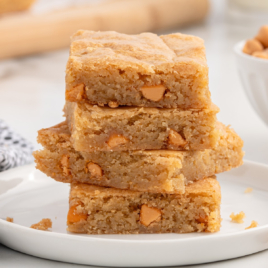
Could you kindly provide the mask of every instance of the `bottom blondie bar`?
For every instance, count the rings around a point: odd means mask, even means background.
[[[220,186],[215,177],[203,179],[188,185],[184,194],[170,194],[150,193],[116,189],[76,183],[71,183],[70,200],[70,206],[67,218],[68,231],[77,233],[100,234],[127,234],[150,233],[178,233],[201,232],[215,232],[219,231],[221,224],[220,209],[221,195]]]

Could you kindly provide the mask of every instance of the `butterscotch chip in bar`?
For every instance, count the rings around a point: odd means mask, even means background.
[[[71,131],[74,148],[79,151],[85,151],[89,152],[96,151],[110,151],[163,149],[180,150],[200,150],[212,148],[215,146],[219,137],[219,133],[216,127],[216,115],[219,110],[217,106],[213,105],[208,109],[198,110],[194,109],[190,110],[166,109],[135,107],[124,107],[112,109],[95,105],[83,104],[81,103],[67,102],[64,109],[68,124]]]
[[[70,204],[70,208],[67,219],[68,231],[76,233],[101,234],[127,234],[150,233],[178,233],[201,232],[216,232],[220,230],[221,222],[220,211],[221,193],[219,184],[215,178],[206,178],[186,186],[185,194],[168,194],[150,193],[101,187],[84,184],[72,183],[69,200]]]
[[[80,30],[72,36],[70,54],[66,69],[66,100],[74,102],[87,102],[91,104],[100,104],[112,107],[125,105],[132,106],[187,109],[192,108],[200,109],[209,107],[211,103],[210,94],[208,87],[208,71],[203,40],[197,37],[178,33],[159,36],[152,33],[143,33],[136,35],[128,35],[110,31],[106,32],[99,32]]]
[[[45,148],[42,150],[34,152],[36,167],[44,173],[58,181],[69,183],[76,182],[92,184],[102,186],[149,192],[176,193],[183,193],[187,184],[200,179],[219,173],[227,171],[242,164],[244,152],[242,151],[243,143],[239,136],[231,129],[218,122],[217,126],[220,136],[215,149],[208,149],[200,151],[147,150],[143,151],[113,151],[79,152],[73,149],[70,135],[67,124],[64,122],[56,126],[46,129],[40,130],[38,136],[38,140]]]

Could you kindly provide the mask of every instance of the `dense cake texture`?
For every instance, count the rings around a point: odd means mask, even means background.
[[[192,36],[178,33],[160,36],[150,33],[144,33],[137,35],[128,35],[115,32],[97,32],[79,30],[72,38],[69,58],[66,69],[66,100],[74,102],[81,102],[86,101],[91,104],[106,105],[113,107],[121,105],[166,108],[180,108],[184,109],[195,108],[200,109],[209,107],[211,103],[210,94],[208,87],[208,68],[206,60],[204,43],[202,39]]]
[[[79,152],[74,149],[70,140],[70,135],[67,124],[64,122],[56,126],[46,129],[40,130],[38,134],[38,141],[46,148],[42,150],[34,152],[36,167],[44,173],[58,181],[65,182],[77,182],[126,189],[149,192],[176,193],[183,193],[185,190],[185,185],[191,182],[219,173],[227,171],[242,164],[244,154],[242,150],[243,143],[239,136],[231,129],[218,122],[217,126],[220,136],[215,149],[208,149],[201,151],[183,151],[161,150],[135,151],[91,152]]]
[[[77,233],[100,234],[127,234],[150,233],[178,233],[201,232],[215,232],[219,231],[221,225],[220,210],[221,195],[220,186],[215,178],[205,178],[187,186],[184,194],[177,194],[173,195],[156,193],[150,193],[115,189],[74,183],[71,185],[70,198],[70,206],[67,219],[68,231]]]
[[[182,150],[200,150],[213,148],[218,140],[219,133],[216,127],[216,113],[220,110],[214,104],[210,109],[196,110],[163,109],[139,107],[124,107],[113,109],[106,107],[101,107],[81,103],[67,102],[64,109],[68,124],[71,131],[74,148],[78,151],[85,151],[89,152],[100,151],[115,151],[138,150],[163,149]]]

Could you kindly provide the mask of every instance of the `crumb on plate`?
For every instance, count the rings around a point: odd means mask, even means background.
[[[31,228],[39,230],[47,231],[49,229],[47,228],[52,228],[52,223],[51,219],[47,218],[43,219],[39,222],[35,224],[31,225],[30,229]]]
[[[253,220],[251,223],[251,225],[244,229],[249,229],[254,228],[258,226],[258,223],[257,222]]]
[[[6,217],[6,221],[13,223],[13,218],[9,217]]]
[[[247,190],[244,191],[244,193],[251,193],[253,189],[249,187],[245,189]]]
[[[232,221],[233,222],[237,223],[241,223],[245,222],[242,220],[245,218],[245,214],[242,210],[240,213],[236,214],[235,215],[232,211],[232,215],[231,213],[230,217]]]

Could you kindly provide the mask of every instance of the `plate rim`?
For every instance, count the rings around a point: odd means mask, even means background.
[[[75,240],[77,239],[82,241],[85,240],[99,240],[99,235],[88,235],[82,236],[78,234],[66,233],[59,233],[51,231],[47,232],[42,231],[34,229],[14,223],[7,222],[6,220],[0,218],[0,228],[2,223],[5,227],[5,225],[13,229],[21,229],[27,232],[31,233],[36,231],[43,235],[47,236],[57,236],[60,238],[65,237],[69,237]],[[219,237],[233,236],[242,234],[245,232],[257,232],[255,231],[268,228],[268,224],[266,225],[260,226],[257,228],[253,228],[246,230],[241,230],[234,233],[220,234],[214,233],[210,234],[209,232],[207,236],[191,237],[183,239],[180,238],[179,240],[175,239],[169,240],[171,239],[155,240],[142,240],[143,243],[156,243],[156,242],[160,243],[172,241],[195,240],[202,240],[207,239],[208,236],[216,237],[215,240]],[[140,243],[140,240],[127,240],[112,238],[109,239],[103,238],[100,239],[105,242],[116,241]],[[268,165],[261,163],[256,162],[247,160],[244,160],[244,165],[255,165],[260,166],[267,169],[268,173]],[[3,174],[8,172],[18,170],[24,168],[33,166],[35,170],[34,164],[30,164],[23,166],[14,168],[0,173],[0,181]],[[141,236],[147,236],[151,234],[135,234]],[[180,236],[184,234],[174,234],[174,235],[178,235]],[[28,179],[23,178],[24,181]],[[217,234],[217,236],[214,236],[214,234]],[[127,236],[132,236],[131,234]],[[1,195],[0,198],[1,200]]]
[[[247,230],[240,230],[233,232],[220,234],[218,233],[199,236],[195,236],[182,238],[182,234],[173,234],[178,236],[178,238],[147,239],[150,235],[139,234],[135,236],[145,236],[139,240],[131,239],[132,235],[129,235],[129,239],[121,239],[116,237],[108,238],[102,236],[102,238],[98,235],[78,235],[70,233],[46,232],[34,229],[5,221],[4,219],[0,219],[0,233],[7,232],[8,235],[0,239],[0,243],[15,250],[34,256],[57,261],[90,265],[106,266],[129,267],[169,266],[176,265],[192,265],[230,259],[247,255],[268,249],[268,240],[263,240],[263,233],[268,234],[268,224]],[[51,251],[48,244],[44,247],[47,251],[43,252],[35,248],[38,241],[44,239],[58,245],[66,243],[65,251],[72,250],[77,242],[80,249],[84,246],[92,251],[97,250],[97,252],[104,249],[104,253],[110,251],[107,258],[102,258],[98,255],[85,255],[85,250],[74,256],[69,255],[63,256]],[[198,245],[201,246],[206,244],[206,250],[214,250],[214,255],[205,255],[205,257],[199,253],[195,255],[195,258],[187,258],[191,252],[193,243],[196,250]],[[34,169],[34,164],[29,165],[6,171],[0,174],[0,178],[7,173],[20,171],[22,178],[27,181],[27,172]],[[150,253],[151,258],[144,256],[144,252],[140,252],[140,246],[142,242],[142,248],[149,246],[156,252],[161,252],[166,250],[166,254],[171,258],[156,255],[154,259]],[[31,244],[26,249],[20,245],[17,245],[14,241],[16,234],[25,237],[29,237]],[[262,168],[266,169],[268,174],[268,165],[251,161],[245,160],[244,164],[250,168]],[[214,248],[220,238],[220,244],[224,243],[226,248],[227,243],[236,243],[226,251],[219,253]],[[114,249],[125,248],[126,244],[131,249],[127,249],[124,254],[128,256],[120,259]],[[169,255],[176,250],[182,248],[186,250],[184,253],[179,251],[177,256]],[[244,246],[249,239],[251,242],[249,246]],[[26,173],[21,172],[24,168]],[[238,245],[243,247],[238,249]],[[236,249],[234,252],[230,249]]]

